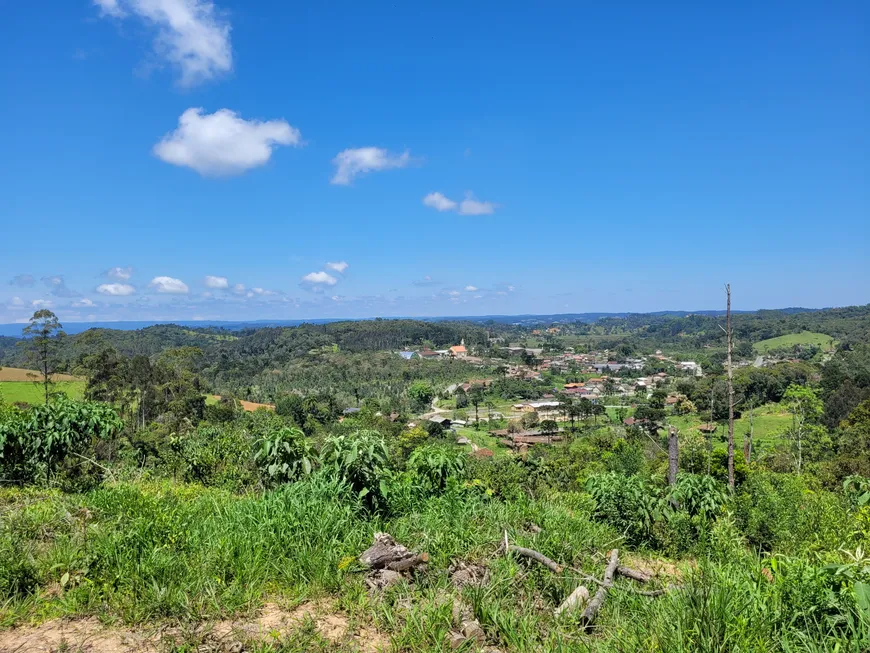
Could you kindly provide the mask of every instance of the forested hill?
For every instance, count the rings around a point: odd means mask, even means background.
[[[870,343],[870,305],[866,305],[805,312],[763,310],[751,313],[733,314],[734,340],[754,344],[770,338],[806,331],[825,334],[845,344]],[[605,318],[591,324],[577,325],[574,332],[604,335],[620,335],[650,347],[680,344],[685,347],[694,348],[724,343],[723,327],[724,317],[696,314],[678,317],[637,314],[619,318]]]
[[[273,327],[235,331],[214,328],[196,329],[172,324],[153,326],[134,331],[92,329],[66,338],[61,353],[66,364],[71,367],[87,356],[112,348],[126,356],[142,355],[152,357],[166,350],[182,347],[199,347],[207,360],[227,362],[245,360],[262,368],[279,365],[312,352],[329,350],[347,352],[395,350],[407,347],[423,347],[442,348],[465,341],[469,345],[485,343],[487,330],[480,326],[462,322],[429,322],[414,320],[369,320],[300,325],[296,327]],[[0,341],[0,365],[21,366],[26,364],[25,352],[16,345],[19,339],[2,337]]]

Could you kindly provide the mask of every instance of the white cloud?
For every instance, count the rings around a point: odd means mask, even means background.
[[[227,289],[229,286],[228,280],[226,277],[207,275],[204,280],[205,287],[216,289]]]
[[[232,292],[237,295],[244,294],[245,290],[245,288],[244,284],[238,283],[233,286],[233,288]]]
[[[53,306],[53,302],[49,300],[40,299],[32,300],[31,305],[35,308],[39,309],[46,308],[50,308]]]
[[[439,192],[431,192],[422,199],[423,204],[439,211],[450,211],[455,210],[457,206],[456,202],[448,198]]]
[[[470,292],[474,292],[478,290],[478,288],[472,285],[468,285],[465,287],[465,291]]]
[[[180,116],[178,128],[165,136],[153,149],[155,155],[163,161],[174,165],[190,167],[205,176],[223,176],[240,174],[250,169],[264,165],[270,160],[274,145],[298,146],[301,142],[301,132],[283,120],[260,121],[256,120],[245,120],[229,109],[221,109],[212,114],[205,114],[203,108],[189,108]]]
[[[189,290],[187,285],[181,280],[165,276],[159,276],[152,279],[149,286],[154,289],[159,293],[172,294],[186,294]]]
[[[94,307],[97,305],[93,301],[88,298],[84,298],[74,302],[72,304],[73,307]]]
[[[24,302],[20,297],[16,296],[14,297],[13,297],[10,303],[11,306],[23,306]]]
[[[459,209],[459,214],[464,215],[488,215],[493,214],[497,205],[491,202],[476,200],[471,192],[467,192],[466,199],[460,202]]]
[[[448,294],[452,297],[458,297],[461,293],[458,291],[454,291],[456,290],[448,292]]]
[[[103,14],[119,19],[134,15],[144,20],[158,30],[153,44],[157,54],[179,70],[180,74],[179,83],[184,87],[208,80],[232,69],[233,62],[229,23],[221,18],[212,0],[94,0]]]
[[[132,277],[133,271],[132,267],[113,267],[106,271],[105,275],[106,277],[120,281],[127,281]]]
[[[493,214],[498,205],[492,202],[486,201],[480,201],[474,198],[473,194],[470,191],[466,193],[466,198],[458,203],[439,192],[434,192],[430,193],[423,198],[423,204],[439,211],[456,211],[461,215],[486,215]]]
[[[344,261],[338,262],[327,262],[325,267],[329,269],[337,272],[343,274],[345,270],[349,267],[348,263]]]
[[[336,285],[338,280],[335,277],[324,271],[317,272],[311,272],[302,277],[302,282],[315,285],[326,285],[331,286]]]
[[[102,284],[96,288],[97,292],[105,295],[116,296],[128,296],[135,293],[135,289],[132,285],[120,283],[109,283],[107,284]]]
[[[337,170],[331,180],[332,184],[345,185],[350,184],[355,176],[373,171],[386,170],[396,168],[404,168],[410,164],[410,153],[406,151],[400,155],[392,154],[385,149],[374,147],[366,147],[355,149],[347,149],[339,153],[332,161]]]
[[[100,7],[101,11],[105,14],[118,17],[124,15],[119,5],[118,0],[94,0],[94,4]]]
[[[249,297],[254,295],[261,296],[273,296],[278,294],[274,291],[268,290],[258,287],[254,287],[248,294]]]

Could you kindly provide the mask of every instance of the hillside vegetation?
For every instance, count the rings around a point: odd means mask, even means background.
[[[384,321],[238,332],[233,340],[170,327],[130,334],[91,334],[82,341],[48,334],[46,367],[84,374],[82,401],[56,391],[66,380],[39,388],[28,406],[0,403],[0,650],[71,650],[92,645],[102,650],[207,651],[643,651],[863,652],[870,648],[870,347],[864,337],[869,321],[843,310],[812,319],[850,323],[830,356],[774,359],[768,366],[733,369],[736,448],[733,485],[729,484],[727,378],[711,361],[700,375],[674,357],[686,335],[673,334],[659,354],[638,348],[658,318],[619,337],[613,349],[600,352],[562,344],[585,325],[527,328]],[[402,358],[396,349],[441,349],[464,340],[469,352]],[[258,398],[274,406],[248,410],[243,401]],[[535,350],[509,345],[535,338],[544,346]]]

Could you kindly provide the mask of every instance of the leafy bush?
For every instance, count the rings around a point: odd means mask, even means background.
[[[27,410],[5,409],[0,417],[0,469],[6,479],[21,482],[32,482],[38,479],[45,480],[62,465],[68,456],[80,456],[95,439],[110,437],[119,431],[123,424],[114,409],[108,405],[92,402],[77,402],[61,397],[50,403],[37,406]]]
[[[246,430],[235,424],[223,425],[212,425],[203,423],[195,430],[188,434],[171,437],[170,442],[172,447],[177,453],[185,480],[198,482],[204,485],[218,487],[237,491],[254,484],[258,477],[254,467],[252,458],[254,441]]]
[[[376,430],[360,430],[353,433],[327,437],[322,453],[322,460],[325,467],[336,473],[338,477],[349,484],[360,498],[364,498],[370,507],[377,507],[383,498],[381,483],[383,472],[387,465],[388,452],[384,439]]]
[[[413,451],[408,461],[408,468],[412,471],[433,490],[443,490],[451,477],[458,477],[464,472],[466,456],[464,451],[444,446],[431,445],[425,447],[421,447]]]
[[[277,484],[295,480],[304,475],[310,474],[316,462],[316,455],[302,430],[298,428],[284,427],[271,436],[262,439],[256,452],[254,458],[267,484]]]
[[[792,553],[823,548],[835,549],[849,545],[850,519],[845,500],[823,490],[806,477],[768,472],[751,474],[737,493],[735,500],[735,517],[740,528],[745,534],[750,545],[766,551],[777,551]]]
[[[614,472],[589,477],[586,488],[596,503],[594,516],[605,521],[624,534],[629,542],[638,543],[649,541],[654,523],[662,517],[662,502],[639,476],[624,476]]]

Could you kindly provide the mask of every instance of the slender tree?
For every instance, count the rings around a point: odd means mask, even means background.
[[[42,379],[39,383],[43,384],[45,403],[49,403],[53,381],[59,361],[59,351],[61,340],[65,334],[57,317],[53,312],[47,309],[42,309],[35,312],[31,318],[28,325],[22,331],[28,351],[28,357],[42,374]]]
[[[728,468],[728,480],[729,488],[734,492],[735,486],[734,461],[734,399],[732,359],[733,343],[733,335],[731,317],[731,291],[730,284],[726,284],[725,288],[727,300],[726,311],[727,376],[728,392],[728,448],[727,452]]]

